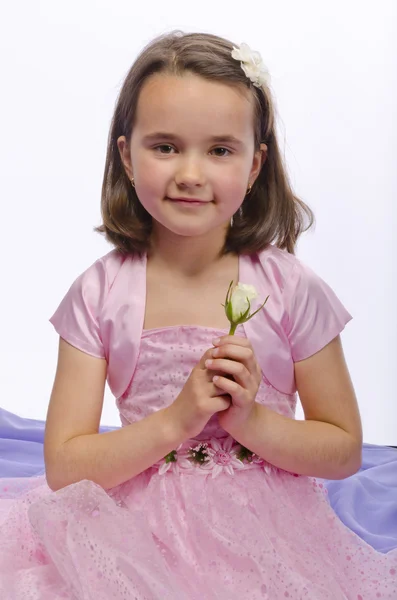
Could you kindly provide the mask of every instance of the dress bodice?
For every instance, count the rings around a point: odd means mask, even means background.
[[[155,412],[172,404],[182,389],[192,370],[206,350],[213,346],[211,341],[216,337],[227,335],[227,331],[209,327],[180,325],[147,330],[143,330],[137,364],[133,377],[126,391],[116,402],[123,426],[138,421]],[[263,374],[256,400],[277,412],[289,417],[294,417],[296,405],[296,394],[285,394],[275,389]],[[226,433],[220,428],[216,413],[209,421],[197,439],[205,439],[209,437],[222,437]],[[238,326],[235,335],[245,337],[244,327]]]

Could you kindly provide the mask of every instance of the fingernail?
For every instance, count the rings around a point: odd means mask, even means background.
[[[211,359],[207,359],[205,362],[205,366],[207,366],[211,365],[213,361]]]
[[[212,340],[213,345],[218,345],[220,342],[221,341],[220,338],[216,338]]]

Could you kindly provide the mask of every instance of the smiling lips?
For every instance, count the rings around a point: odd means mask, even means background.
[[[181,205],[186,205],[199,206],[209,203],[206,201],[199,200],[184,198],[167,198],[171,201]]]

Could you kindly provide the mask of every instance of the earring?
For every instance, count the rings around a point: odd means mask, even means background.
[[[132,187],[133,186],[135,189],[134,178],[131,179],[131,180]]]

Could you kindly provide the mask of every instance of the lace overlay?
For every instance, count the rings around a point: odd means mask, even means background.
[[[85,480],[55,492],[49,489],[43,476],[22,480],[0,480],[0,599],[5,600],[107,599],[162,600],[355,600],[397,599],[397,554],[394,550],[387,555],[378,553],[345,527],[330,508],[322,482],[276,469],[248,453],[241,455],[241,447],[221,428],[215,415],[195,440],[188,440],[175,451],[176,461],[166,458],[137,476],[112,489],[105,490],[91,481]],[[138,364],[129,388],[117,401],[123,426],[137,421],[173,402],[191,371],[214,337],[225,332],[199,327],[175,327],[143,332]],[[284,415],[294,417],[296,396],[283,394],[271,387],[264,375],[256,400]],[[196,462],[189,461],[190,451],[195,452]]]

